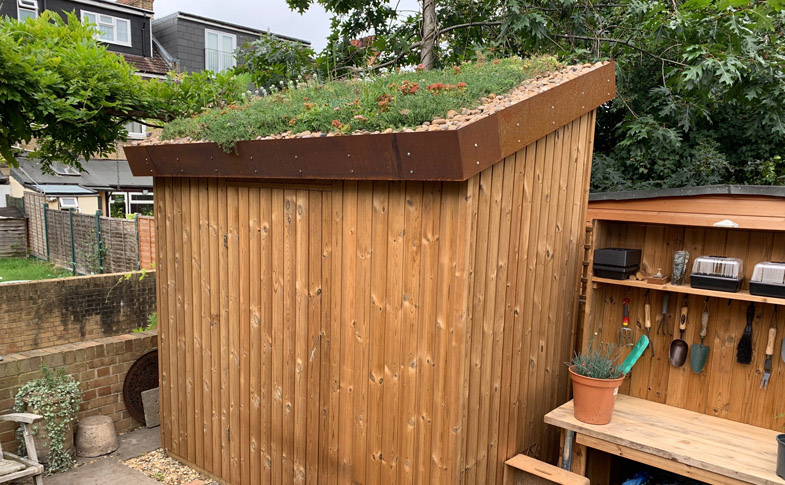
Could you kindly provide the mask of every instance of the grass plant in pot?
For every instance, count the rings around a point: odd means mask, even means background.
[[[47,465],[48,474],[69,469],[74,465],[74,428],[77,418],[77,413],[82,400],[82,394],[78,382],[61,368],[54,371],[43,365],[41,367],[42,376],[27,382],[20,387],[15,397],[14,412],[29,412],[43,416],[43,421],[33,425],[33,434],[39,461]],[[21,449],[25,440],[19,439]],[[25,450],[20,449],[20,453],[25,454]]]
[[[590,343],[586,353],[576,353],[572,361],[568,363],[570,376],[573,386],[574,416],[580,421],[591,424],[601,425],[610,423],[618,389],[625,377],[617,364],[619,353],[617,348],[611,344],[601,344],[596,348]]]

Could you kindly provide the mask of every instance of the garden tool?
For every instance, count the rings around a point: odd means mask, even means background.
[[[644,307],[645,318],[644,322],[646,333],[648,340],[650,340],[651,318],[651,306],[649,302],[648,289],[646,295],[646,299]],[[651,349],[651,357],[654,358],[655,354],[653,344],[648,347]]]
[[[627,357],[622,363],[619,369],[623,374],[627,375],[630,371],[633,366],[644,352],[646,348],[649,344],[649,339],[646,335],[642,335],[639,339],[630,353]]]
[[[666,325],[667,315],[669,308],[669,294],[664,292],[662,302],[661,316],[656,333],[659,334],[667,335],[667,329]]]
[[[741,364],[750,364],[752,360],[752,324],[755,314],[754,302],[751,302],[748,307],[747,312],[747,323],[743,334],[738,344],[736,358],[737,362]]]
[[[777,321],[776,317],[777,313],[777,307],[776,307],[772,316],[772,320],[768,335],[768,339],[765,353],[766,353],[764,364],[764,372],[760,387],[766,389],[769,381],[771,372],[772,356],[774,352],[774,348],[777,329]]]
[[[669,360],[672,365],[676,367],[682,367],[686,360],[689,349],[688,344],[683,339],[683,334],[686,328],[688,311],[688,299],[686,295],[684,305],[681,309],[681,313],[678,326],[680,332],[679,339],[674,339],[670,345]]]
[[[630,298],[624,298],[623,303],[623,319],[621,328],[618,329],[618,336],[617,338],[619,347],[624,347],[633,346],[633,340],[632,329],[629,325],[630,322],[629,317],[629,308]]]
[[[701,373],[705,366],[709,355],[710,349],[709,345],[704,345],[704,339],[707,333],[707,326],[709,319],[708,301],[710,297],[706,297],[704,304],[704,308],[701,319],[700,344],[692,343],[690,358],[692,371],[697,374]]]

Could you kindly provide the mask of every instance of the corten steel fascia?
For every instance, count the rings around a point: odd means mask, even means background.
[[[464,181],[488,167],[614,98],[616,94],[615,63],[610,62],[456,130],[269,140],[253,140],[237,142],[235,153],[225,153],[216,143],[194,143],[129,146],[124,149],[134,176],[187,177],[210,177],[244,179],[306,180],[383,180]]]

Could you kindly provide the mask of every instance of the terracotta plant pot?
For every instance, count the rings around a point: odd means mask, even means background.
[[[578,420],[590,424],[601,425],[608,424],[611,420],[618,390],[625,376],[615,379],[598,379],[582,376],[574,372],[574,366],[570,366],[569,374],[573,384],[574,417]]]
[[[777,436],[778,448],[778,452],[777,465],[776,472],[779,477],[785,479],[785,434],[780,434]]]

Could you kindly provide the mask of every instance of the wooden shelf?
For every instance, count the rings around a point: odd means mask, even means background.
[[[686,284],[680,286],[669,284],[652,284],[644,281],[632,280],[618,280],[606,278],[592,277],[592,282],[598,284],[607,284],[640,288],[677,293],[689,294],[705,296],[722,299],[728,299],[770,304],[779,305],[785,305],[785,299],[752,295],[746,290],[742,290],[736,293],[694,288]]]

